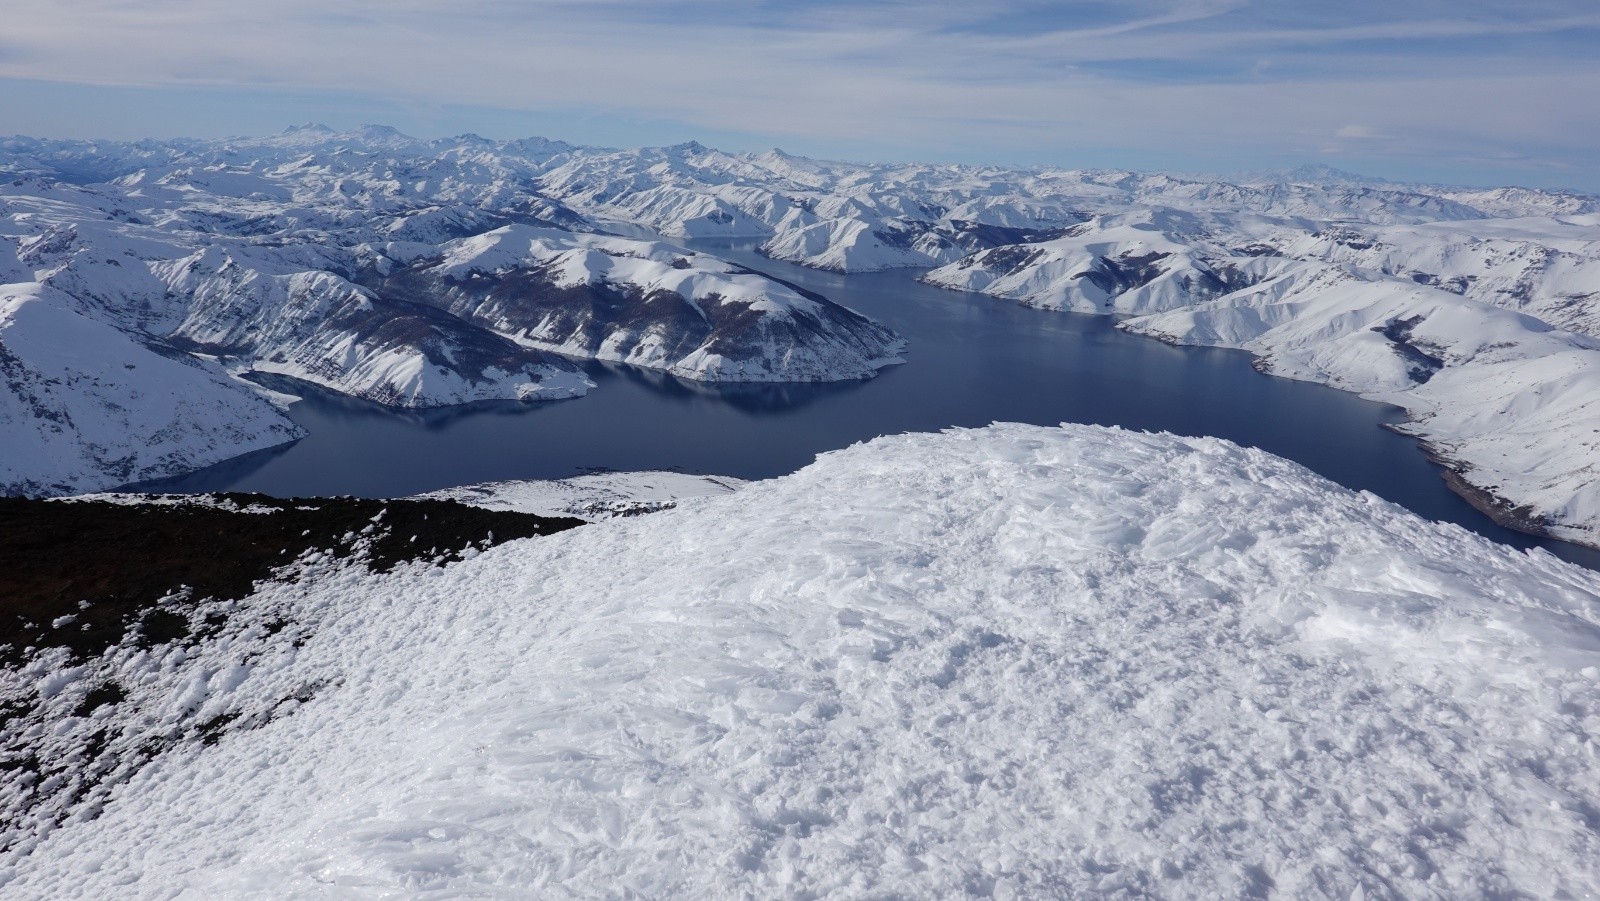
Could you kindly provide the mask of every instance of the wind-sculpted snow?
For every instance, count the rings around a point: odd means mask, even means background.
[[[232,606],[209,644],[110,655],[127,696],[94,706],[98,728],[197,721],[220,724],[209,737],[160,752],[51,829],[12,847],[4,891],[11,897],[579,896],[718,897],[1069,897],[1085,895],[1376,897],[1586,896],[1600,890],[1600,729],[1600,579],[1539,551],[1527,555],[1331,484],[1288,462],[1223,442],[1084,427],[1001,427],[882,439],[825,456],[800,473],[668,510],[505,545],[444,569],[414,564],[384,576],[335,567]],[[67,735],[91,685],[65,661],[29,667],[12,689],[47,696]]]

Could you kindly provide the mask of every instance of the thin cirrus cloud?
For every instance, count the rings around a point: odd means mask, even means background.
[[[804,151],[858,156],[1208,168],[1329,160],[1399,173],[1590,185],[1600,144],[1600,13],[1588,2],[1470,0],[1307,4],[1293,0],[1154,0],[960,3],[704,0],[319,0],[261,0],[247,5],[195,0],[10,0],[0,44],[0,114],[46,133],[89,135],[95,125],[26,95],[74,85],[101,92],[136,90],[150,134],[277,129],[286,106],[352,117],[364,108],[390,113],[415,130],[472,130],[476,119],[511,127],[567,126],[561,138],[648,143],[669,135],[704,133],[751,146],[778,142]],[[227,96],[227,118],[205,117],[176,99],[197,88]]]

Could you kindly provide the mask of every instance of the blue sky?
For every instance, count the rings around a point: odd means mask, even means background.
[[[989,2],[646,0],[256,0],[250,4],[197,0],[8,0],[0,42],[0,132],[70,137],[212,136],[276,131],[291,123],[320,120],[338,128],[379,121],[425,137],[470,131],[498,138],[538,134],[585,143],[631,146],[695,139],[736,151],[777,147],[830,157],[1231,171],[1319,162],[1382,176],[1473,183],[1514,183],[1600,189],[1600,6],[1595,0],[1387,0],[1128,0],[1124,2]]]

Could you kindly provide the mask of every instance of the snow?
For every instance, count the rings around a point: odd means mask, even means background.
[[[306,125],[271,138],[134,143],[0,139],[0,283],[46,293],[63,311],[120,332],[130,341],[242,376],[255,372],[286,376],[360,399],[400,408],[425,408],[497,400],[544,401],[579,397],[594,386],[568,358],[620,361],[697,380],[782,382],[865,379],[899,360],[903,341],[868,319],[710,257],[661,245],[568,232],[594,226],[534,186],[536,173],[575,151],[555,141],[490,142],[471,136],[439,142],[420,141],[379,125],[343,133]],[[51,459],[46,437],[11,445],[22,460],[0,471],[0,492],[83,490],[185,470],[194,453],[147,451],[130,445],[157,425],[141,424],[120,440]],[[428,291],[390,292],[385,279],[433,259],[445,260],[442,275],[484,271],[511,283],[491,321],[466,321]],[[210,463],[297,436],[281,422],[262,436],[249,401],[236,408],[181,396],[175,410],[221,416],[215,423],[177,423],[177,430],[209,434],[205,459]],[[43,406],[13,398],[11,413],[23,434],[53,434]],[[594,291],[543,291],[540,318],[528,322],[511,308],[548,287],[594,286]],[[121,422],[120,394],[88,392],[101,420]],[[143,388],[119,373],[120,392]],[[548,286],[539,281],[547,265],[558,277]],[[11,329],[12,343],[34,331]]]
[[[1004,426],[881,439],[827,455],[795,475],[490,551],[445,568],[411,564],[385,576],[325,565],[313,581],[272,589],[231,611],[228,628],[207,644],[118,656],[130,698],[96,722],[111,730],[239,712],[238,728],[158,754],[55,828],[27,838],[5,865],[8,897],[748,897],[1150,894],[1173,896],[1583,896],[1600,891],[1600,577],[1539,552],[1524,554],[1332,484],[1291,463],[1224,442],[1096,428]],[[35,665],[22,686],[71,711],[84,687],[78,670]]]
[[[1004,246],[979,253],[928,273],[923,279],[930,284],[1014,299],[1039,308],[1091,313],[1143,314],[1185,307],[1228,290],[1201,249],[1191,246],[1185,233],[1204,227],[1199,217],[1168,211],[1142,211],[1099,218],[1059,239],[1033,244]],[[1259,270],[1271,264],[1252,260],[1239,265]]]
[[[1453,462],[1467,481],[1522,510],[1523,521],[1559,537],[1591,545],[1600,544],[1600,482],[1594,478],[1600,455],[1600,340],[1555,329],[1530,316],[1460,298],[1441,290],[1341,269],[1311,265],[1201,305],[1127,321],[1127,329],[1182,343],[1238,347],[1260,355],[1268,372],[1330,384],[1406,408],[1413,420],[1403,428],[1425,440],[1438,456]],[[1383,331],[1402,324],[1404,346]],[[1433,358],[1419,369],[1419,357]]]
[[[1434,454],[1448,462],[1477,496],[1473,499],[1513,525],[1590,545],[1600,545],[1600,490],[1594,477],[1600,457],[1600,291],[1600,228],[1584,215],[1536,216],[1401,223],[1346,218],[1334,224],[1248,213],[1150,208],[1095,217],[1053,240],[983,250],[923,275],[930,284],[993,295],[1044,308],[1127,316],[1121,327],[1175,343],[1242,348],[1258,355],[1262,371],[1329,384],[1403,407],[1412,415],[1404,430],[1423,439]]]
[[[120,331],[73,312],[66,296],[38,284],[0,285],[0,373],[8,390],[0,393],[0,489],[9,494],[73,493],[166,476],[217,463],[235,455],[294,441],[305,434],[268,401],[232,379],[214,363],[153,352]]]
[[[551,517],[573,517],[592,521],[667,509],[684,499],[728,494],[748,484],[734,477],[697,475],[666,471],[596,473],[559,480],[521,480],[484,483],[449,488],[423,494],[419,498],[451,500],[487,509],[519,512]]]
[[[1574,192],[1397,184],[1317,167],[1231,178],[1111,171],[807,160],[779,151],[734,155],[696,144],[620,151],[541,140],[493,141],[470,135],[425,142],[376,125],[343,132],[307,124],[269,138],[127,143],[0,139],[0,249],[0,281],[41,284],[70,297],[69,310],[144,340],[167,341],[218,359],[232,370],[276,372],[379,403],[417,408],[490,399],[553,399],[580,395],[591,385],[564,357],[620,362],[693,380],[775,382],[865,379],[902,360],[905,344],[882,325],[701,253],[592,233],[612,221],[669,235],[758,238],[766,255],[843,272],[936,265],[926,281],[1050,308],[1135,317],[1127,328],[1169,341],[1248,348],[1273,373],[1325,382],[1405,406],[1412,430],[1457,469],[1479,503],[1513,509],[1512,523],[1594,545],[1600,539],[1590,346],[1579,337],[1600,338],[1600,198]],[[1411,331],[1435,349],[1407,344],[1396,322],[1427,314]],[[410,293],[386,294],[387,280],[411,278]]]
[[[529,348],[650,368],[697,381],[766,382],[834,381],[875,377],[879,369],[901,362],[906,343],[886,328],[846,309],[720,259],[662,243],[584,234],[520,225],[511,225],[441,245],[439,259],[414,263],[413,274],[425,280],[435,295],[451,298],[450,311]],[[515,292],[482,289],[478,280],[488,277],[523,280]],[[606,322],[606,306],[621,307]],[[576,289],[585,300],[573,302],[568,295]]]
[[[112,504],[122,506],[186,507],[223,510],[228,512],[258,515],[268,515],[278,512],[281,508],[263,504],[253,503],[241,505],[232,498],[208,494],[170,494],[148,493],[94,492],[78,495],[50,498],[46,500],[55,503],[81,503]]]

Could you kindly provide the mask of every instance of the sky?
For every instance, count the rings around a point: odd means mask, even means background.
[[[117,138],[266,134],[313,120],[338,128],[379,122],[425,138],[471,132],[498,139],[535,135],[624,148],[696,140],[735,152],[773,147],[828,158],[1232,172],[1320,163],[1387,178],[1470,184],[1523,184],[1600,191],[1600,3],[1595,0],[1125,0],[1118,2],[835,0],[292,0],[7,0],[0,40],[0,134]]]

